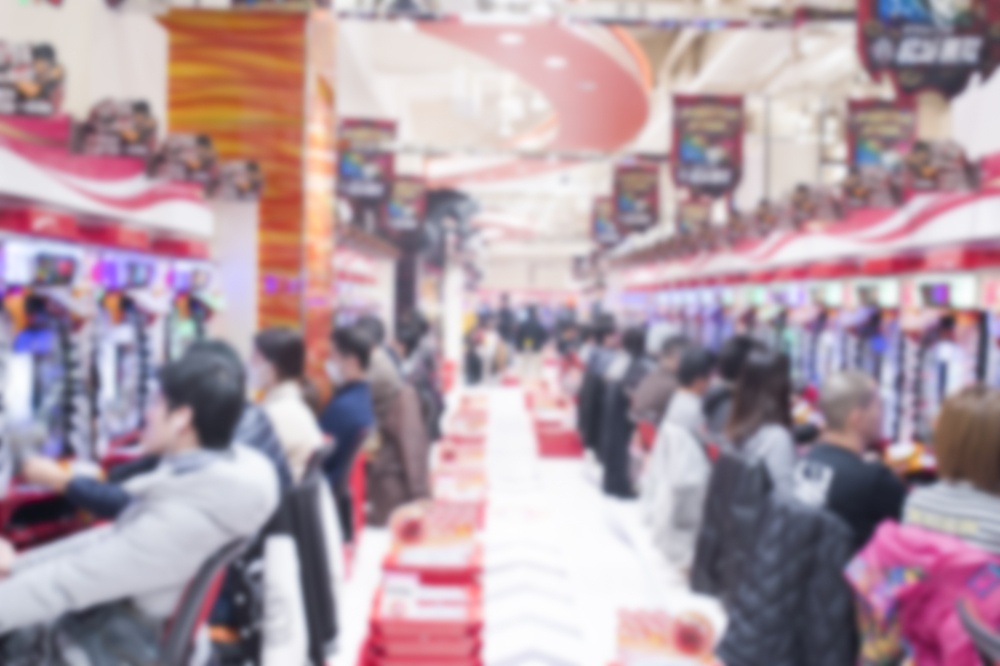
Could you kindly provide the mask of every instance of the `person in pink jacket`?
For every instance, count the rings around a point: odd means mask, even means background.
[[[941,481],[911,493],[904,510],[903,524],[883,523],[868,546],[851,562],[846,573],[858,597],[859,621],[863,641],[861,665],[912,664],[916,666],[981,666],[972,641],[961,625],[956,606],[958,600],[966,600],[987,626],[1000,627],[1000,390],[972,386],[947,401],[939,414],[934,440]]]

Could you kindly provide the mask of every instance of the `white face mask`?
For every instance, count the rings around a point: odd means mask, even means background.
[[[344,376],[340,364],[332,360],[327,360],[325,364],[325,370],[328,378],[334,386],[338,386],[343,383]]]

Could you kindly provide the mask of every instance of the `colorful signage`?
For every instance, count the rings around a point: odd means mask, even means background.
[[[425,209],[425,184],[423,178],[408,176],[397,176],[392,183],[385,219],[386,230],[390,236],[397,236],[418,231],[422,225]]]
[[[689,198],[679,202],[677,209],[677,230],[678,234],[692,235],[697,234],[711,224],[712,200],[701,198]]]
[[[598,197],[593,201],[591,222],[592,238],[599,247],[608,248],[615,246],[621,241],[623,237],[614,218],[614,210],[611,197]]]
[[[875,100],[850,100],[848,107],[847,131],[850,165],[860,168],[880,168],[892,171],[900,166],[916,140],[917,128],[916,110],[912,102],[894,102]]]
[[[716,197],[731,193],[740,182],[742,171],[744,120],[743,101],[740,97],[687,96],[674,96],[673,172],[675,183],[693,193]]]
[[[615,170],[614,183],[614,219],[620,233],[628,234],[645,230],[653,226],[659,221],[659,164],[640,161],[617,165]]]
[[[962,92],[973,74],[978,72],[987,78],[1000,62],[1000,4],[994,0],[860,0],[858,4],[858,29],[861,58],[869,72],[876,76],[889,74],[901,93],[910,94],[924,90],[935,90],[950,98]]]
[[[394,154],[388,151],[396,137],[396,124],[390,121],[367,119],[344,119],[340,122],[338,141],[339,153],[338,192],[341,196],[358,201],[383,201],[389,196],[394,173]]]

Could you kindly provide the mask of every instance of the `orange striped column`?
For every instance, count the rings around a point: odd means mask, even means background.
[[[334,212],[334,20],[325,13],[256,12],[187,10],[170,12],[163,21],[170,34],[169,99],[169,131],[211,134],[221,159],[254,159],[261,165],[266,185],[260,202],[258,303],[260,327],[284,325],[303,329],[311,344],[310,368],[320,375],[331,313],[333,228]]]

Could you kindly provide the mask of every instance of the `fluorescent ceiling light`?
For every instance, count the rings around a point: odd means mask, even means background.
[[[554,69],[563,69],[567,66],[568,62],[565,57],[559,56],[550,56],[545,59],[544,63],[547,68]]]
[[[523,34],[515,32],[504,32],[499,35],[498,39],[501,44],[508,46],[515,46],[523,43],[524,39]]]

